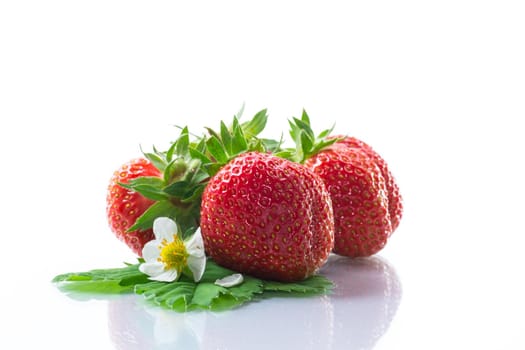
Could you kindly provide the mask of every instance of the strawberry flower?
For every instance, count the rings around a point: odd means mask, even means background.
[[[166,282],[171,282],[177,280],[182,273],[191,276],[196,283],[201,279],[205,269],[206,259],[200,228],[187,240],[183,240],[178,230],[176,223],[172,219],[165,217],[158,217],[153,224],[153,230],[155,239],[145,244],[143,248],[142,253],[145,262],[139,266],[139,270],[143,273],[148,275],[151,280]]]

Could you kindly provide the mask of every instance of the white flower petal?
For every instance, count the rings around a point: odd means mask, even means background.
[[[151,280],[154,280],[164,282],[170,282],[175,281],[178,277],[178,273],[176,269],[169,269],[171,270],[166,270],[161,273],[161,274],[154,276],[150,277]]]
[[[142,252],[142,256],[146,262],[156,261],[157,259],[160,255],[160,251],[159,247],[161,242],[157,240],[153,240],[148,242],[144,245]]]
[[[225,277],[221,279],[217,279],[214,284],[227,288],[235,286],[240,284],[244,281],[243,276],[243,275],[239,273],[236,273]]]
[[[164,271],[164,266],[162,263],[158,262],[145,262],[147,263],[142,263],[139,267],[139,271],[151,277],[154,277],[159,275],[163,273]]]
[[[205,252],[204,249],[204,245],[200,229],[199,227],[196,231],[186,243],[185,241],[185,246],[187,251],[190,256],[200,257],[204,256]]]
[[[153,230],[156,239],[162,241],[163,238],[169,241],[173,241],[173,235],[178,232],[176,222],[171,219],[167,217],[159,217],[154,220],[153,226]]]
[[[195,282],[199,282],[202,277],[205,270],[206,262],[206,258],[204,255],[200,256],[194,256],[190,255],[189,257],[188,255],[187,263],[188,267],[192,273],[193,274],[193,278]]]

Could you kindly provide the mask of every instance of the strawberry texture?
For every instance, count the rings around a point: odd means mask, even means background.
[[[201,204],[201,227],[206,253],[219,264],[234,270],[261,278],[282,281],[295,281],[307,278],[323,265],[332,250],[334,223],[330,197],[321,179],[304,166],[266,153],[248,152],[236,157],[211,178],[204,191]]]
[[[369,156],[365,150],[340,143],[336,143],[306,161],[304,165],[311,169],[322,178],[330,194],[333,207],[335,226],[335,240],[333,252],[337,254],[353,257],[361,257],[373,255],[384,247],[392,231],[392,226],[389,209],[387,186],[381,169],[373,158]]]
[[[354,137],[343,137],[337,144],[342,144],[350,148],[358,149],[365,153],[367,157],[374,161],[379,168],[385,180],[388,199],[388,206],[392,228],[392,232],[396,230],[402,217],[403,209],[402,198],[400,194],[399,189],[394,177],[390,171],[386,162],[373,148],[366,143]],[[333,136],[336,137],[341,138],[341,136]]]
[[[151,162],[143,158],[136,158],[122,165],[112,176],[108,187],[106,201],[107,205],[106,207],[108,222],[111,229],[118,239],[122,241],[137,255],[142,256],[142,248],[146,243],[154,238],[153,229],[139,230],[128,232],[128,229],[133,226],[135,222],[155,201],[146,198],[139,193],[123,187],[118,183],[127,183],[134,178],[145,176],[155,176],[160,177],[161,173],[155,168]]]

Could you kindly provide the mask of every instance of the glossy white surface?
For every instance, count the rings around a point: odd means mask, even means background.
[[[520,1],[462,1],[420,2],[265,2],[256,6],[230,1],[177,5],[166,2],[147,3],[130,1],[21,1],[0,3],[0,135],[2,200],[0,318],[4,326],[0,334],[0,348],[111,349],[159,349],[177,346],[186,349],[295,348],[330,349],[525,349],[523,254],[524,180],[525,52],[525,11]],[[322,272],[338,283],[333,295],[309,299],[275,299],[254,303],[230,313],[174,314],[144,305],[139,298],[127,296],[80,301],[61,294],[49,281],[58,273],[119,266],[135,257],[109,233],[105,219],[105,190],[112,171],[121,163],[140,154],[137,146],[166,145],[177,132],[171,125],[190,124],[194,132],[234,114],[244,101],[247,116],[267,106],[271,117],[266,135],[275,137],[287,128],[286,119],[306,108],[316,129],[326,128],[336,121],[336,132],[353,134],[370,143],[388,161],[405,198],[405,216],[385,249],[376,257],[366,260],[332,259]]]

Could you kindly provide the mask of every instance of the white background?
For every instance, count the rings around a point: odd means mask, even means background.
[[[283,348],[295,348],[314,333],[318,348],[367,348],[392,349],[492,348],[517,349],[525,348],[523,255],[524,231],[524,204],[525,30],[525,9],[521,1],[454,1],[267,1],[249,4],[245,1],[142,2],[134,1],[6,1],[0,2],[0,55],[1,249],[0,316],[4,325],[0,338],[1,348],[74,348],[83,349],[144,348],[172,344],[169,331],[148,332],[154,323],[161,325],[184,324],[173,329],[196,330],[185,348],[235,348],[258,325],[278,317],[267,310],[290,309],[289,336],[278,335]],[[351,288],[359,288],[359,270],[342,271],[338,278],[349,278],[348,299],[310,302],[269,301],[228,316],[232,326],[228,331],[199,326],[203,320],[183,322],[169,313],[148,317],[159,310],[141,309],[133,300],[123,299],[79,302],[62,295],[49,281],[56,273],[118,266],[134,257],[110,232],[105,221],[105,191],[111,173],[122,163],[141,154],[138,146],[167,145],[178,133],[172,125],[188,125],[199,134],[205,125],[216,127],[220,119],[229,119],[245,103],[247,116],[268,107],[270,120],[266,135],[276,137],[287,130],[287,119],[307,109],[317,130],[336,124],[336,132],[354,135],[371,144],[388,161],[405,198],[405,217],[381,255],[380,274],[375,269],[363,278],[376,281],[376,287],[388,284],[383,297],[353,298]],[[292,319],[305,308],[314,319],[329,309],[330,323],[303,328]],[[379,322],[383,328],[377,333],[366,304],[393,307],[395,315]],[[127,332],[116,332],[114,313],[134,324]],[[347,332],[355,338],[349,344],[337,337]],[[206,343],[211,333],[220,343]]]

